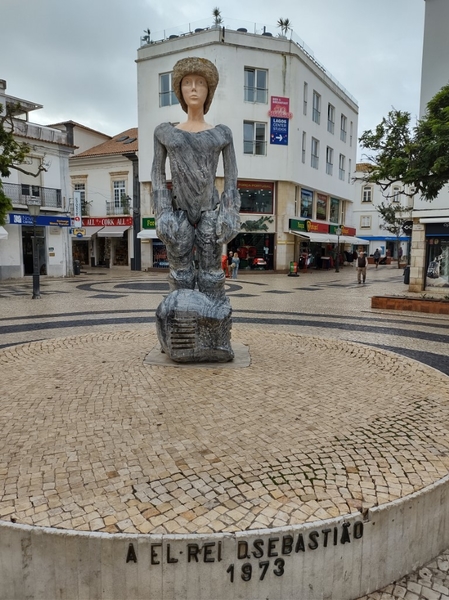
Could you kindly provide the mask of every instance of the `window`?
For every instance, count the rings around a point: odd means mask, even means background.
[[[326,220],[327,216],[327,211],[328,197],[325,195],[318,193],[317,192],[317,197],[316,216],[317,220]]]
[[[349,160],[348,169],[348,183],[352,182],[351,181],[352,166],[352,162],[350,158]]]
[[[241,204],[240,213],[254,213],[273,214],[273,194],[274,184],[269,182],[242,181],[238,181],[238,188],[241,199]]]
[[[335,198],[331,198],[330,203],[330,222],[337,223],[341,222],[340,221],[339,216],[339,212],[340,202],[339,200]]]
[[[319,165],[319,142],[316,138],[312,138],[311,145],[311,164],[312,168],[318,169]]]
[[[401,191],[399,186],[393,186],[392,191],[392,201],[395,202],[399,202],[400,200],[400,195]]]
[[[126,184],[125,180],[119,180],[117,181],[113,181],[114,206],[116,208],[122,208],[122,197],[126,197]]]
[[[360,223],[360,227],[364,229],[368,229],[371,228],[371,216],[361,216]]]
[[[159,75],[159,106],[162,107],[179,104],[179,102],[172,88],[172,73],[165,73]]]
[[[301,217],[306,218],[312,218],[313,198],[313,192],[307,189],[301,188]]]
[[[346,142],[347,132],[347,118],[346,116],[342,114],[341,117],[341,124],[340,139],[345,142]]]
[[[329,103],[328,106],[328,117],[327,130],[332,134],[334,134],[335,118],[335,107]]]
[[[267,70],[245,67],[244,72],[244,99],[246,102],[263,103],[268,103],[268,88],[267,84],[268,72]]]
[[[306,161],[306,133],[307,132],[303,131],[302,136],[302,163],[305,163]]]
[[[326,152],[326,173],[329,175],[333,175],[333,150],[331,147],[327,147]]]
[[[304,82],[303,95],[303,114],[306,115],[307,115],[307,111],[308,95],[308,86],[307,82]]]
[[[257,155],[266,155],[266,123],[244,121],[244,154]]]
[[[368,203],[372,202],[372,186],[364,186],[362,190],[362,202],[364,203]]]
[[[27,184],[21,184],[21,195],[25,196],[29,196],[37,198],[40,197],[40,187],[38,186]]]
[[[315,91],[313,91],[313,107],[312,120],[318,124],[320,123],[321,105],[321,96]]]
[[[343,181],[345,180],[345,156],[341,154],[340,153],[339,160],[339,179]]]
[[[350,145],[352,148],[353,132],[353,121],[351,121],[350,124]]]

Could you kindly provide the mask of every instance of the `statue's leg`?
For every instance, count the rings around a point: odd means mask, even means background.
[[[225,282],[225,275],[221,266],[222,248],[222,244],[217,243],[216,224],[217,222],[218,210],[203,212],[201,219],[196,228],[196,243],[198,262],[198,287],[200,291],[212,298],[225,299],[225,294],[224,288]]]
[[[184,211],[179,210],[174,212],[178,225],[178,231],[176,235],[176,240],[172,243],[166,244],[167,253],[170,269],[170,273],[168,278],[170,285],[172,291],[178,289],[195,289],[195,270],[193,262],[193,251],[195,236],[195,229],[190,223]]]

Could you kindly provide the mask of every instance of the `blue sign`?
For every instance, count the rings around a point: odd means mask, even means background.
[[[280,145],[288,145],[288,134],[289,120],[286,118],[275,117],[271,117],[270,138],[270,143]]]
[[[40,215],[36,217],[36,226],[49,226],[70,227],[70,217],[57,215]],[[26,225],[33,225],[33,217],[26,213],[9,213],[9,224]]]

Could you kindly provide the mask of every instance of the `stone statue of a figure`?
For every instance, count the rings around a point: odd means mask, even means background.
[[[223,246],[236,236],[240,227],[240,197],[237,187],[237,169],[231,130],[223,124],[212,126],[206,122],[204,116],[209,110],[219,78],[215,64],[203,58],[189,57],[178,61],[174,67],[172,77],[173,89],[188,120],[175,126],[170,123],[159,124],[154,133],[154,158],[152,170],[153,199],[158,237],[166,244],[170,269],[169,280],[172,292],[166,297],[157,310],[157,324],[159,340],[163,350],[174,360],[180,362],[216,361],[223,362],[231,360],[234,355],[230,344],[231,308],[224,289],[225,277],[221,264]],[[215,185],[215,179],[220,154],[223,158],[224,176],[224,190],[220,197]],[[170,164],[171,190],[167,186],[165,168],[167,156]]]

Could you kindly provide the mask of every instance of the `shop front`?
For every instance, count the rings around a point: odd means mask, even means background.
[[[442,223],[426,223],[426,288],[439,287],[449,287],[449,221]]]
[[[301,269],[311,268],[322,269],[328,269],[334,267],[338,256],[340,265],[351,261],[354,250],[359,251],[366,248],[368,241],[356,236],[356,228],[340,226],[340,235],[338,235],[338,226],[307,219],[289,219],[289,232],[297,238],[294,257]]]
[[[77,260],[88,261],[83,263],[88,265],[89,257],[91,266],[101,266],[105,267],[116,266],[126,266],[130,264],[130,252],[129,248],[130,240],[129,231],[133,224],[133,220],[130,215],[129,217],[83,217],[82,222],[82,227],[77,230],[73,230],[76,239],[74,245],[72,241],[73,253],[73,258]]]

